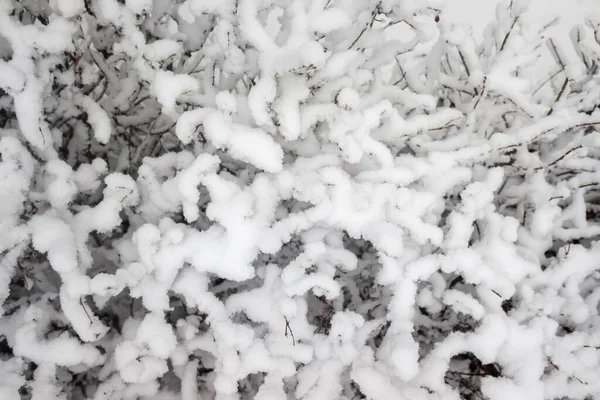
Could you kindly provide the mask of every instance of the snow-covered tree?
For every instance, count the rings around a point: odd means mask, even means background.
[[[570,32],[573,51],[545,33],[552,22],[538,22],[527,13],[527,0],[504,0],[479,41],[468,27],[447,20],[440,0],[0,0],[0,399],[206,399],[229,400],[423,399],[592,399],[600,395],[600,19],[589,18]],[[546,76],[538,72],[550,53],[557,66]]]

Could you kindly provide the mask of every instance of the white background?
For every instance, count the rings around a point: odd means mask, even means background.
[[[600,15],[600,0],[531,0],[530,8],[533,14],[541,18],[551,18],[558,15],[562,18],[558,27],[554,28],[551,33],[558,36],[567,35],[570,28],[577,23],[582,23],[585,17],[592,14]],[[480,36],[486,23],[495,18],[495,8],[498,2],[495,0],[446,0],[446,14],[451,20],[466,23],[473,25],[475,34]]]
[[[562,49],[567,52],[569,56],[576,59],[575,53],[569,35],[570,30],[577,24],[584,24],[586,18],[592,16],[600,20],[600,0],[530,0],[530,15],[535,20],[546,23],[558,15],[560,19],[557,25],[548,30],[546,36],[551,37],[558,43],[562,45]],[[495,11],[499,0],[446,0],[444,16],[454,23],[466,23],[471,25],[476,39],[481,39],[483,31],[489,22],[495,19]],[[544,49],[542,61],[535,67],[535,74],[541,76],[552,75],[556,70],[556,65],[548,49]],[[508,0],[503,2],[508,5]]]

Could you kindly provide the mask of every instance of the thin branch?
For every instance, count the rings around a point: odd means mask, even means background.
[[[503,51],[506,44],[516,24],[519,19],[519,17],[517,16],[514,21],[509,30],[505,36],[500,48],[500,52]]]
[[[571,153],[579,149],[583,148],[584,147],[580,145],[569,150],[557,159],[547,165],[543,167],[539,167],[535,168],[536,171],[552,166],[556,164],[561,161]]]
[[[505,146],[495,149],[489,151],[489,152],[500,151],[510,150],[523,145],[533,143],[541,137],[552,131],[557,128],[550,128],[543,131],[534,137],[527,141],[515,144]],[[593,122],[577,124],[564,129],[564,132],[574,129],[593,126],[600,125],[600,121],[596,121],[598,122]]]
[[[561,57],[555,44],[553,39],[551,38],[550,37],[549,42],[551,47],[562,69],[565,69],[566,67],[566,66]]]
[[[90,327],[93,323],[93,321],[84,304],[83,299],[84,298],[80,297],[80,303],[89,320],[90,320]]]
[[[479,227],[479,223],[478,225],[477,221],[474,221],[474,224],[477,232],[478,238],[478,240],[482,241],[481,240],[481,232]]]
[[[549,110],[547,114],[547,116],[550,116],[554,111],[554,105],[559,102],[563,95],[565,91],[569,81],[568,77],[566,78],[565,78],[564,82],[554,102],[552,107]]]
[[[458,374],[468,376],[489,376],[488,374],[480,373],[465,372],[448,370],[447,372],[453,374]]]
[[[487,77],[486,75],[483,80],[482,89],[480,94],[473,108],[473,110],[475,110],[483,97],[486,89]]]
[[[457,126],[452,123],[460,119],[460,117],[458,118],[456,118],[450,121],[446,124],[443,126],[429,129],[429,131],[435,131],[442,130],[447,128]]]
[[[289,324],[289,320],[284,315],[285,323],[285,335],[287,338],[288,334],[288,330],[293,341],[293,343],[294,347],[296,343],[294,335],[292,330]]]
[[[474,97],[477,95],[466,90],[452,87],[445,84],[442,84],[442,88],[443,87],[447,89],[452,90],[457,92],[466,94],[472,96],[470,97]]]
[[[358,36],[352,43],[349,47],[348,49],[351,49],[358,41],[365,32],[367,30],[368,26],[365,26]]]
[[[467,76],[471,77],[470,76],[470,71],[468,67],[464,57],[461,51],[459,50],[458,49],[458,53],[462,63],[465,69]]]
[[[406,75],[408,73],[404,71],[397,57],[394,57],[395,60],[398,66],[400,71],[402,74],[401,78],[396,82],[393,84],[395,85],[399,83],[404,79]]]
[[[553,26],[560,21],[560,19],[559,17],[555,17],[555,18],[541,28],[540,33],[541,34],[551,27]]]
[[[370,23],[365,26],[358,36],[352,43],[349,47],[348,49],[351,49],[358,41],[366,31],[367,29],[372,27],[375,21],[379,11],[380,10],[381,2],[380,2],[373,11],[372,14],[372,19]]]
[[[543,82],[532,94],[533,95],[535,95],[543,86],[554,78],[562,72],[564,71],[564,67],[561,67],[559,70]]]
[[[403,19],[389,23],[386,27],[387,28],[403,22],[415,31],[417,31],[417,29],[415,26],[404,19]]]

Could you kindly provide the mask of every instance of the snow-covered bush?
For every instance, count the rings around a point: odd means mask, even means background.
[[[600,19],[591,18],[572,30],[573,53],[545,34],[547,26],[530,18],[525,1],[504,1],[478,43],[468,27],[446,20],[440,0],[0,0],[0,399],[313,399],[588,399],[600,397],[600,101]],[[548,51],[557,63],[550,76],[540,76],[539,67]]]

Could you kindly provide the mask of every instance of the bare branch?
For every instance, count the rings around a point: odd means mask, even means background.
[[[294,335],[292,330],[289,324],[289,320],[284,315],[285,323],[285,335],[287,338],[288,334],[288,330],[293,342],[294,347],[296,343]]]

